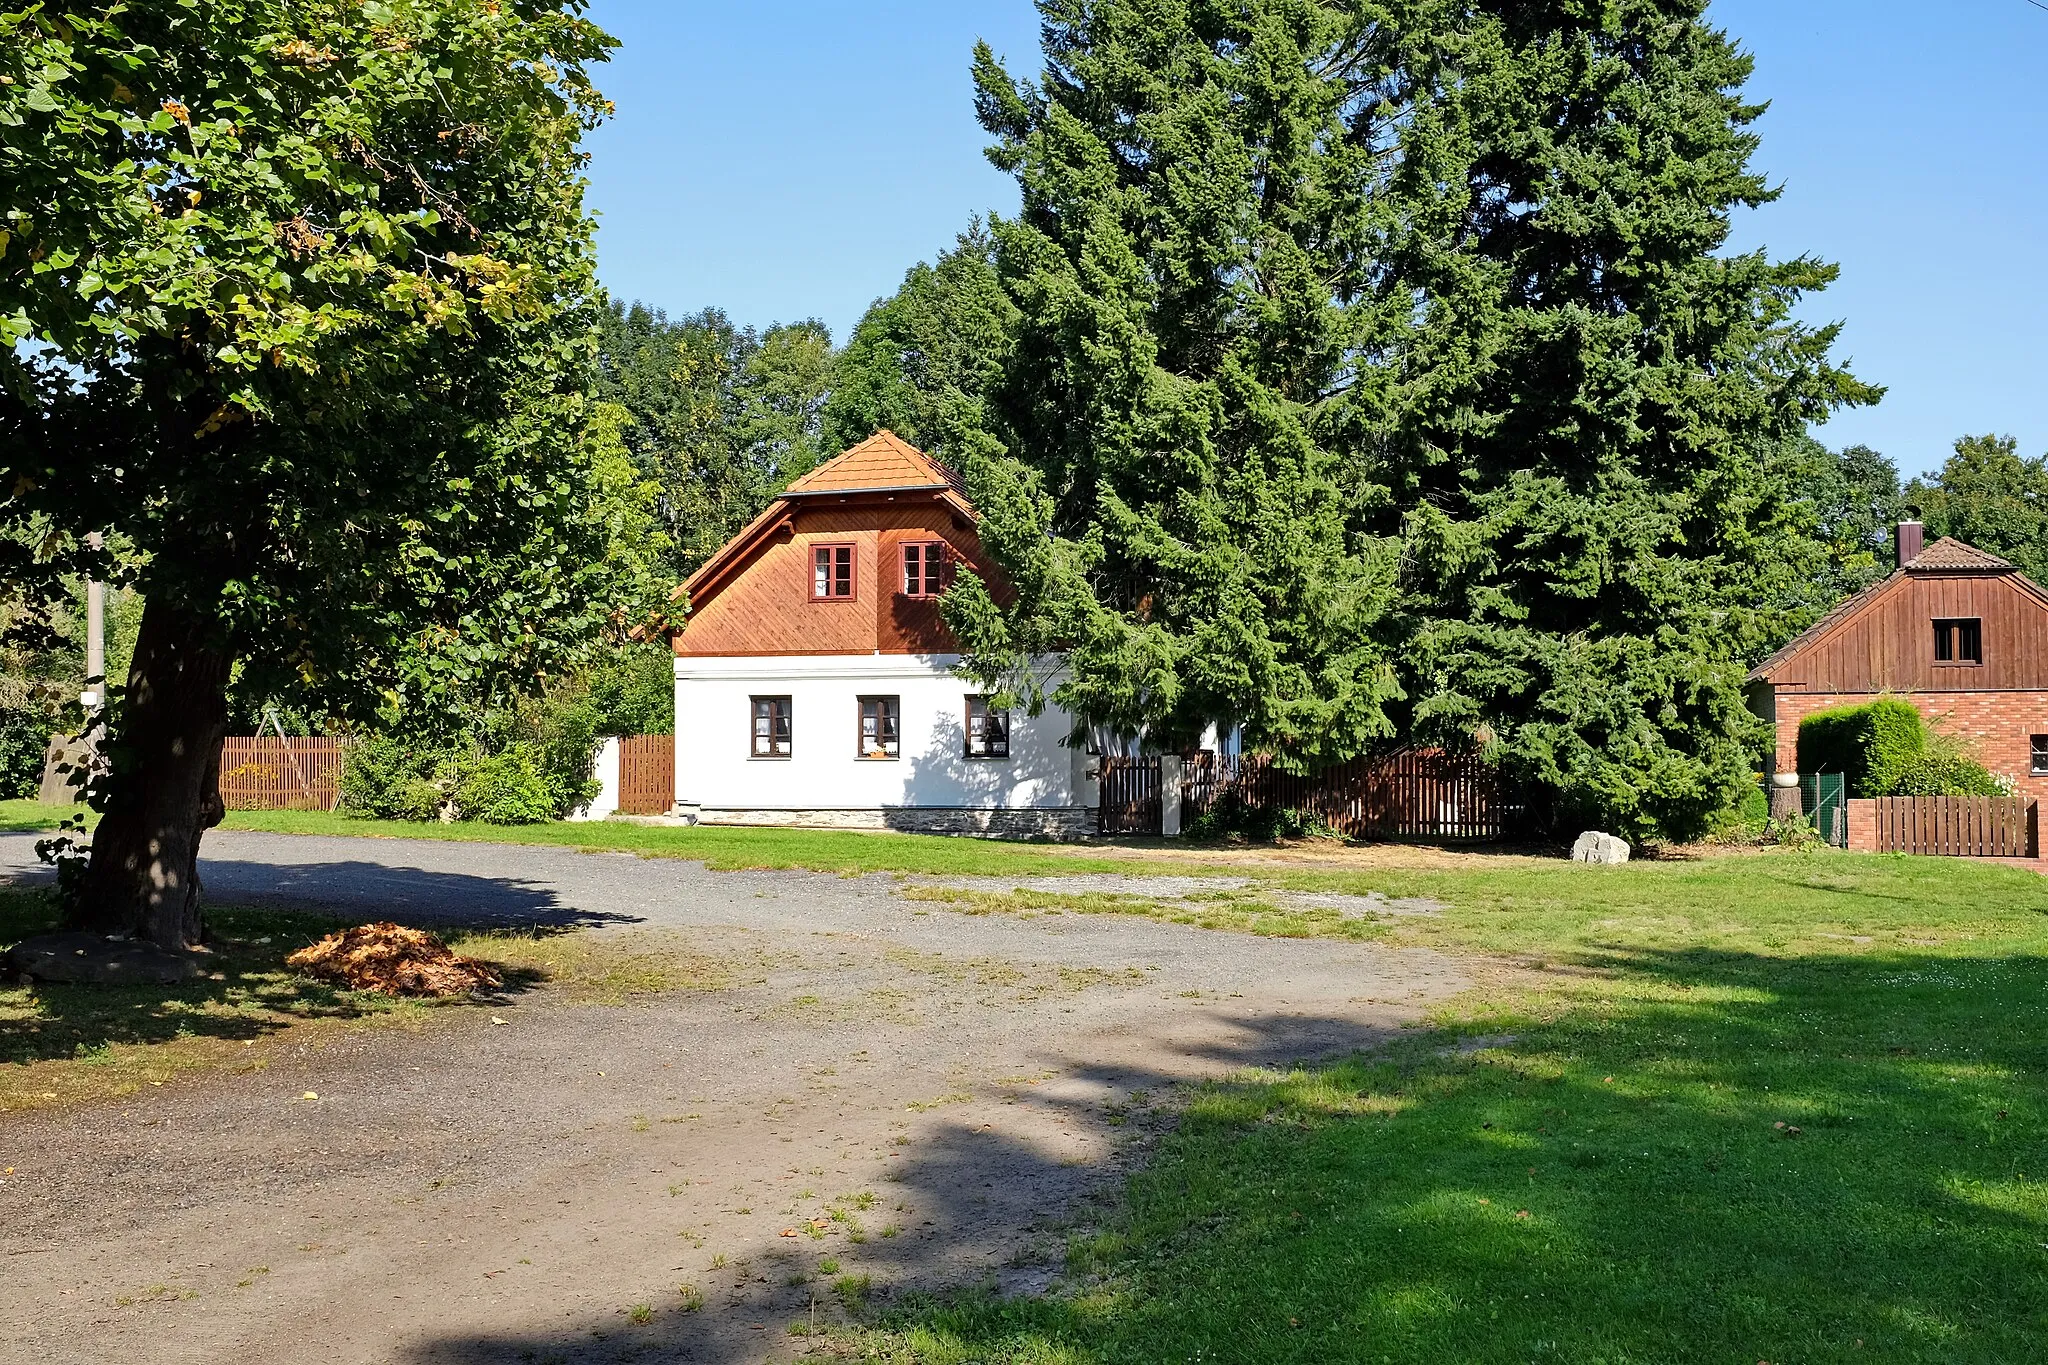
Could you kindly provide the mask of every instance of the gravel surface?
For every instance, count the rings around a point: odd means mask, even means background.
[[[420,1028],[364,1027],[266,1043],[262,1070],[190,1078],[113,1103],[0,1118],[0,1241],[12,1289],[0,1311],[0,1359],[28,1361],[747,1361],[792,1359],[807,1346],[789,1324],[842,1317],[823,1259],[872,1280],[875,1294],[980,1281],[1024,1293],[1052,1282],[1067,1231],[1099,1210],[1188,1081],[1369,1046],[1468,982],[1457,961],[1432,953],[1341,941],[1256,938],[1115,915],[969,915],[899,897],[896,877],[707,871],[699,864],[533,847],[214,832],[201,873],[212,896],[429,925],[555,926],[676,939],[727,964],[727,985],[613,1006],[568,1004],[540,991],[492,1008],[435,1011]],[[1173,898],[1223,883],[1164,878],[919,879]],[[33,838],[2,836],[0,875],[33,878]],[[1420,903],[1377,904],[1359,913],[1427,913]]]

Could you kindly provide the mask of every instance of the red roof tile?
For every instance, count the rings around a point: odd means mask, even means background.
[[[1952,537],[1942,537],[1926,547],[1904,566],[1909,572],[1942,571],[2010,571],[2013,567],[2010,562]]]
[[[943,465],[884,429],[815,469],[790,485],[787,493],[800,495],[901,488],[948,488],[957,493],[964,493],[959,478]]]

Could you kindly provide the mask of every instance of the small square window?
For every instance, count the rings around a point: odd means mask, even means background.
[[[2037,776],[2048,775],[2048,734],[2035,734],[2030,737],[2030,772]]]
[[[1009,754],[1010,717],[1008,711],[991,707],[987,696],[969,696],[966,700],[966,756],[970,758],[1006,758]]]
[[[892,759],[900,756],[899,728],[900,700],[897,696],[872,696],[859,698],[859,738],[857,757],[872,759]]]
[[[813,550],[813,577],[812,584],[814,600],[846,600],[855,596],[854,546],[850,544],[816,545]]]
[[[1980,618],[1949,618],[1933,620],[1935,662],[1945,664],[1972,665],[1981,664],[1983,660],[1981,623]]]
[[[903,547],[903,594],[915,598],[928,598],[940,596],[944,590],[944,571],[947,563],[946,546],[943,542],[906,543]]]
[[[751,751],[752,757],[789,757],[792,752],[792,706],[790,697],[752,697],[752,720]]]

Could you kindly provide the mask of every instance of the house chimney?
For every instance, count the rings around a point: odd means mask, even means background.
[[[1920,554],[1924,545],[1924,527],[1918,520],[1903,520],[1898,524],[1896,532],[1897,565],[1903,568]]]

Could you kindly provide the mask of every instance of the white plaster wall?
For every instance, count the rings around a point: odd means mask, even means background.
[[[601,820],[616,812],[619,806],[620,790],[620,740],[614,736],[603,739],[594,764],[593,776],[600,782],[600,791],[591,801],[571,812],[567,818],[573,821]]]
[[[1017,809],[1074,807],[1088,767],[1084,754],[1062,744],[1072,728],[1065,714],[1051,707],[1035,719],[1014,711],[1008,759],[969,759],[964,756],[965,698],[983,690],[952,673],[959,656],[848,655],[844,656],[680,658],[676,661],[676,776],[678,804],[729,809],[795,810],[942,807]],[[900,757],[889,761],[856,757],[859,696],[894,695],[901,699]],[[751,698],[783,694],[792,697],[792,756],[785,759],[751,757]]]

